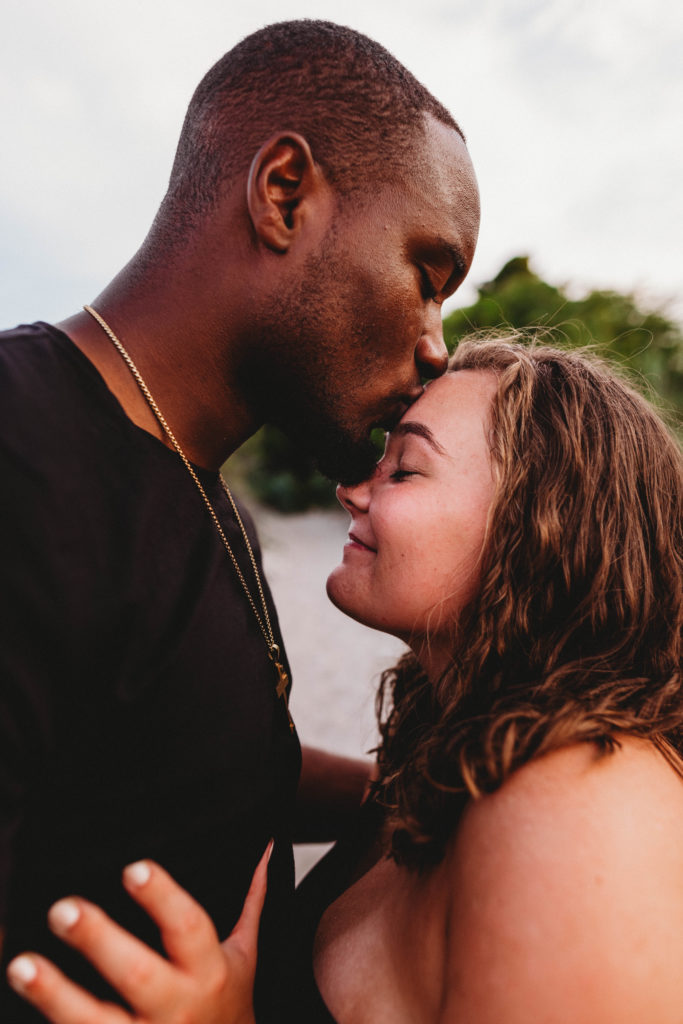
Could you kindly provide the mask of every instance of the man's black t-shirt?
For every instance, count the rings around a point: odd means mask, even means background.
[[[157,930],[121,889],[121,868],[139,858],[155,858],[207,908],[223,938],[237,919],[254,868],[270,836],[277,837],[261,931],[259,1019],[277,1019],[265,1006],[271,993],[276,1000],[293,884],[289,823],[300,764],[299,741],[290,731],[284,704],[275,694],[276,675],[254,615],[197,490],[177,455],[129,420],[92,365],[61,331],[40,323],[0,335],[0,899],[0,921],[6,930],[4,962],[21,950],[43,951],[89,987],[106,992],[96,974],[48,932],[44,917],[53,900],[74,892],[97,902],[126,927],[157,945]],[[254,580],[243,541],[215,472],[198,470],[248,582]],[[0,1021],[38,1020],[1,981]],[[275,630],[275,613],[266,588]]]

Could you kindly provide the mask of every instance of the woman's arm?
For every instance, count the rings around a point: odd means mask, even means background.
[[[294,831],[294,841],[299,843],[310,842],[331,842],[343,835],[354,822],[368,791],[369,784],[376,768],[372,761],[351,758],[304,746],[302,750],[302,768],[296,803]]]
[[[86,956],[132,1008],[133,1014],[120,1007],[100,1001],[69,980],[46,959],[30,952],[12,960],[7,970],[11,986],[56,1024],[151,1024],[254,1024],[253,987],[256,966],[258,927],[267,887],[267,866],[272,847],[270,843],[257,867],[239,920],[228,939],[220,943],[208,914],[161,867],[147,860],[126,868],[122,879],[127,890],[158,924],[168,959],[164,959],[109,919],[97,906],[74,896],[53,905],[48,917],[51,929],[63,940]]]
[[[522,768],[495,794],[473,803],[465,815],[449,856],[450,905],[446,997],[439,1024],[473,1020],[480,1024],[522,1024],[542,1020],[552,1024],[644,1024],[680,1024],[683,1004],[683,859],[683,784],[649,743],[626,739],[616,753],[599,758],[591,745],[584,744],[551,754]]]

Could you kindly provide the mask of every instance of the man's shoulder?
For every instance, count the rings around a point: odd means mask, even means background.
[[[77,459],[91,448],[96,450],[102,425],[108,426],[120,417],[116,404],[97,371],[66,334],[49,324],[38,322],[0,332],[0,450],[18,468],[26,461],[36,463],[44,452],[47,461],[69,459],[69,452]]]
[[[9,329],[0,330],[0,360],[4,366],[29,364],[38,356],[47,357],[54,357],[61,347],[61,343],[69,340],[58,329],[47,323],[40,321],[28,324],[21,324]]]
[[[12,416],[21,415],[22,411],[33,406],[49,404],[58,400],[68,382],[78,378],[84,371],[79,354],[68,337],[47,323],[37,322],[0,332],[0,391],[2,395],[2,409],[11,410]]]
[[[3,478],[5,499],[0,512],[18,538],[29,532],[33,546],[42,533],[71,537],[74,549],[85,523],[96,520],[109,522],[115,500],[119,508],[126,492],[124,486],[137,463],[135,446],[127,442],[130,432],[99,375],[66,335],[49,325],[39,323],[0,333],[0,474]]]

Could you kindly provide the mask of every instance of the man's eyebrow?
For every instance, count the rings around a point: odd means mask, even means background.
[[[390,437],[399,437],[407,435],[415,435],[425,440],[434,450],[439,455],[447,455],[446,451],[436,439],[430,429],[421,422],[409,420],[411,421],[400,422],[390,433]]]

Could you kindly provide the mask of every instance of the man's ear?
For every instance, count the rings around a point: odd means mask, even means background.
[[[321,171],[313,159],[309,145],[301,134],[289,132],[275,135],[259,149],[252,162],[247,181],[247,202],[250,217],[257,235],[265,246],[276,252],[286,252],[302,226],[310,205],[321,191],[328,188]]]

